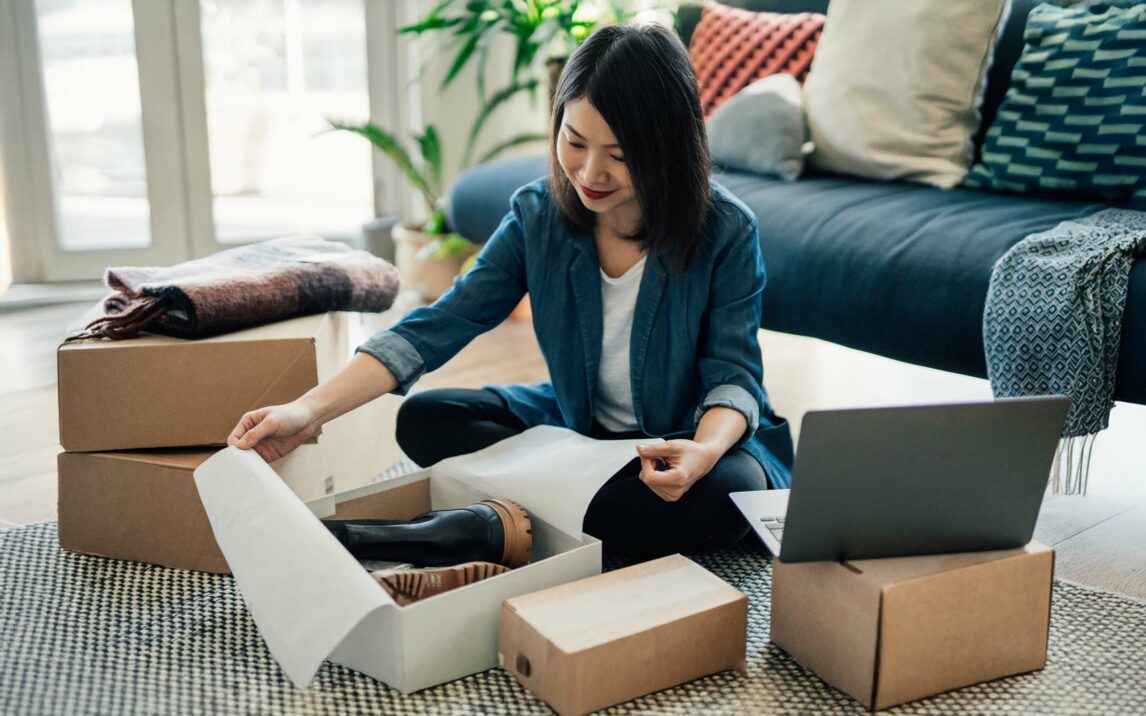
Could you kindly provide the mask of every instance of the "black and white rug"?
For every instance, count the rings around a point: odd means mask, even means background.
[[[272,713],[497,714],[550,712],[507,673],[496,669],[406,697],[360,674],[327,662],[307,691],[296,690],[283,675],[263,643],[231,578],[61,552],[54,522],[0,531],[0,714],[191,714]],[[1060,582],[1055,584],[1048,666],[1042,671],[975,686],[891,710],[895,714],[1146,714],[1146,604]],[[723,673],[625,704],[612,711],[674,714],[862,713],[861,706],[802,668],[769,642],[771,560],[756,550],[732,549],[693,558],[750,596],[748,675]]]

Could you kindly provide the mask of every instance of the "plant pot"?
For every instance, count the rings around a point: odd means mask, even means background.
[[[395,226],[392,231],[396,252],[395,264],[398,271],[402,290],[416,289],[421,291],[426,301],[431,302],[438,298],[451,287],[465,260],[479,248],[475,246],[461,255],[452,257],[419,259],[417,254],[436,237],[420,232],[421,225],[409,222],[404,222]]]
[[[390,215],[385,215],[372,220],[362,225],[362,231],[365,244],[365,249],[374,255],[392,263],[396,262],[396,252],[394,244],[393,231],[398,221],[397,217]]]

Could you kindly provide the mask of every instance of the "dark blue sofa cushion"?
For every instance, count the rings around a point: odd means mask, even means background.
[[[764,298],[763,328],[819,338],[903,361],[985,378],[986,372],[982,338],[982,316],[992,265],[1007,249],[1027,235],[1052,228],[1059,222],[1093,213],[1103,207],[1100,203],[1052,201],[962,189],[946,190],[917,185],[834,177],[814,177],[791,183],[744,173],[725,173],[715,177],[750,207],[758,218],[768,278]],[[532,156],[483,165],[460,176],[449,196],[454,228],[472,240],[485,241],[505,214],[513,190],[545,173],[544,156]],[[1117,380],[1116,398],[1146,404],[1146,262],[1138,262],[1132,270]]]

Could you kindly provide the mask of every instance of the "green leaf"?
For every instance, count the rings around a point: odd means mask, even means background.
[[[457,1],[455,0],[442,0],[439,4],[434,7],[423,20],[413,25],[403,27],[398,30],[399,34],[412,33],[421,33],[428,30],[440,29],[451,26],[460,22],[460,18],[444,18],[440,17],[440,13]]]
[[[452,233],[438,236],[420,249],[416,255],[416,260],[423,261],[435,258],[453,258],[463,255],[473,248],[473,244],[459,234]]]
[[[463,68],[473,53],[481,36],[475,33],[469,37],[455,57],[453,62],[442,83],[440,88],[445,89],[453,80]]]
[[[444,258],[450,258],[463,255],[473,247],[472,243],[459,234],[451,233],[442,237],[437,255]]]
[[[422,135],[415,135],[420,147],[421,154],[428,172],[427,180],[430,182],[435,194],[440,193],[443,163],[440,138],[436,129],[433,125],[427,125]]]
[[[490,150],[478,160],[479,164],[489,161],[501,153],[514,147],[529,143],[548,140],[548,135],[541,133],[529,133],[516,136],[499,144]]]
[[[478,115],[472,125],[467,141],[466,150],[462,162],[462,166],[468,166],[478,136],[482,128],[495,109],[509,100],[520,91],[534,91],[538,84],[538,79],[531,79],[523,82],[513,83],[494,94],[480,109]]]
[[[430,235],[438,235],[446,233],[446,223],[445,210],[444,206],[439,205],[433,209],[422,228],[423,233]]]
[[[395,162],[405,177],[421,195],[431,209],[438,201],[437,195],[425,176],[414,164],[409,154],[392,134],[372,123],[356,125],[327,119],[328,123],[336,130],[351,132],[365,138],[380,151]]]
[[[461,18],[428,18],[415,24],[399,28],[398,34],[421,34],[428,31],[441,30],[456,26],[461,22]]]

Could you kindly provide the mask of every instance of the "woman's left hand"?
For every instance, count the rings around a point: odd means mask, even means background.
[[[678,501],[692,485],[712,469],[720,457],[710,446],[688,439],[673,439],[663,443],[648,445],[637,445],[637,451],[641,461],[640,479],[661,498],[670,502]]]

